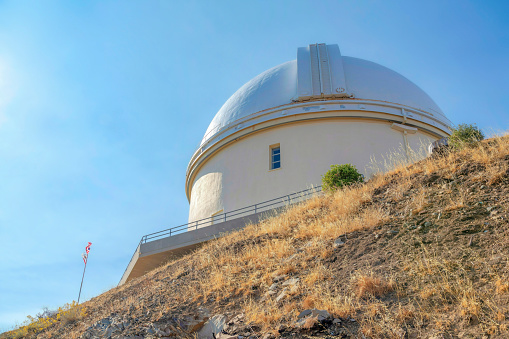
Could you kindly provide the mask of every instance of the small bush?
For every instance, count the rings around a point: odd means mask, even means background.
[[[350,164],[344,164],[342,165],[331,165],[330,170],[325,173],[322,177],[322,189],[326,191],[333,191],[339,188],[359,182],[363,182],[363,175],[359,173],[355,166]]]
[[[449,138],[449,144],[452,148],[456,149],[460,149],[466,146],[471,146],[476,143],[484,139],[484,135],[482,131],[474,124],[459,124],[457,127],[452,129],[452,133]]]
[[[73,301],[53,311],[46,309],[35,317],[27,316],[27,320],[19,327],[9,332],[3,338],[0,334],[0,338],[13,339],[24,338],[30,335],[39,333],[40,332],[55,324],[60,323],[63,327],[82,319],[86,316],[86,309],[83,305],[78,305],[76,301]]]

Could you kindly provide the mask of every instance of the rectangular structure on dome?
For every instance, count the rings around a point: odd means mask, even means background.
[[[326,97],[332,97],[331,84],[331,74],[329,64],[329,59],[327,51],[327,46],[324,44],[317,44],[316,46],[319,58],[319,70],[320,80],[321,92],[321,96]]]
[[[313,90],[311,80],[311,65],[309,47],[299,47],[297,53],[298,84],[298,94],[299,100],[305,100],[310,98],[313,94]]]
[[[342,60],[338,45],[312,44],[307,47],[298,48],[297,57],[298,81],[298,100],[306,100],[314,98],[318,99],[321,98],[346,97],[348,96]]]
[[[347,92],[346,83],[343,64],[341,54],[339,48],[337,44],[327,45],[327,49],[329,57],[329,63],[331,78],[331,89],[333,97],[348,97],[349,95]]]

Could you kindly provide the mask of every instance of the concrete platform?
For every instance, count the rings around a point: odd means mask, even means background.
[[[121,285],[128,281],[141,276],[150,271],[166,263],[172,258],[176,258],[192,251],[208,241],[222,236],[230,232],[241,229],[251,223],[256,223],[266,218],[279,213],[284,207],[279,207],[273,209],[204,227],[144,243],[140,243],[137,248],[119,283]]]

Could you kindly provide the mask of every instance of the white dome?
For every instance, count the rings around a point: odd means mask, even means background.
[[[351,57],[341,56],[337,45],[326,45],[329,50],[329,54],[323,62],[327,62],[326,74],[321,68],[319,77],[325,75],[329,78],[327,85],[334,87],[334,82],[346,87],[335,91],[346,95],[339,95],[330,91],[328,95],[309,95],[305,88],[301,90],[301,85],[312,91],[312,81],[324,81],[314,79],[311,71],[304,69],[310,62],[307,54],[307,59],[301,61],[301,49],[299,49],[298,60],[293,60],[270,69],[262,73],[245,84],[228,99],[218,112],[210,124],[201,143],[203,145],[215,135],[226,128],[238,125],[248,117],[257,115],[272,109],[312,101],[336,100],[343,101],[347,100],[361,103],[395,106],[418,113],[425,113],[422,117],[428,117],[437,122],[436,126],[445,131],[451,124],[437,105],[425,92],[412,82],[397,72],[375,63],[361,59]],[[300,84],[298,79],[304,79],[307,83],[310,78],[309,84]],[[412,118],[423,121],[428,119],[419,119],[419,114],[413,116]],[[309,54],[309,47],[304,51]]]

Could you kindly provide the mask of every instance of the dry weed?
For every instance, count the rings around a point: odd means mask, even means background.
[[[394,282],[391,280],[388,281],[382,278],[375,276],[372,272],[368,274],[359,274],[353,277],[353,289],[357,298],[363,298],[369,296],[378,297],[384,295],[389,292],[393,291],[395,286]]]
[[[443,209],[446,211],[452,211],[466,206],[466,204],[468,196],[468,192],[466,188],[460,187],[451,193],[449,197],[449,200],[447,206]]]
[[[499,277],[495,282],[495,290],[497,294],[501,294],[505,293],[509,291],[509,280],[508,282],[507,278],[501,278]]]
[[[316,298],[314,295],[308,295],[302,302],[302,308],[305,309],[310,309],[314,307],[315,306]]]

